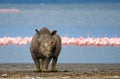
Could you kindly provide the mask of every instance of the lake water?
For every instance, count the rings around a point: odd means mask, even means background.
[[[1,38],[5,36],[15,37],[19,36],[24,37],[28,36],[29,37],[33,36],[35,32],[34,29],[39,29],[44,26],[48,27],[50,30],[54,30],[54,29],[58,30],[58,34],[63,37],[63,36],[72,37],[76,37],[76,38],[81,36],[86,38],[86,37],[90,36],[91,37],[105,37],[103,36],[112,37],[120,37],[120,3],[83,3],[79,4],[0,4],[0,9],[9,9],[13,8],[21,11],[17,13],[15,12],[6,12],[0,13],[0,38]],[[62,49],[58,62],[61,63],[120,63],[120,47],[116,47],[106,46],[102,47],[90,46],[63,46]],[[0,46],[0,63],[33,63],[30,53],[29,48],[30,44],[26,45],[20,46],[9,45],[5,46]]]

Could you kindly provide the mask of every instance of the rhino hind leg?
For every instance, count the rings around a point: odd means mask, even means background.
[[[56,66],[58,58],[56,56],[54,59],[53,57],[52,66],[51,72],[57,72]]]

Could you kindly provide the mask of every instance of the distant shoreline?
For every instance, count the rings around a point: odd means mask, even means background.
[[[25,4],[23,3],[29,4],[33,4],[31,3],[36,4],[41,4],[52,3],[56,3],[54,4],[59,3],[57,4],[62,3],[68,3],[66,4],[73,3],[119,3],[120,1],[120,0],[16,0],[18,1],[14,0],[4,0],[6,1],[3,0],[1,1],[0,2],[0,3],[4,3],[17,4]]]

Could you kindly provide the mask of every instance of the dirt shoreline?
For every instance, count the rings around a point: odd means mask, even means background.
[[[81,79],[87,79],[85,78],[92,79],[102,79],[100,78],[104,79],[108,78],[113,79],[120,79],[120,64],[58,64],[57,66],[58,72],[34,72],[34,64],[0,64],[0,79],[7,79],[5,78],[11,79],[9,78],[14,79],[44,79],[42,78],[49,79],[62,79],[60,78],[65,79],[63,78],[68,79],[76,79],[74,78]]]

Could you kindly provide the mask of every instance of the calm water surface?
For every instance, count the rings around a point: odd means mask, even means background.
[[[18,9],[21,11],[18,13],[0,13],[0,37],[7,36],[15,37],[19,36],[24,37],[28,36],[29,37],[33,36],[35,32],[34,29],[38,29],[42,27],[43,26],[45,26],[52,30],[56,29],[60,35],[61,36],[76,37],[76,38],[81,36],[85,38],[89,36],[94,37],[105,37],[103,36],[112,37],[120,37],[120,3],[94,3],[88,4],[82,3],[80,4],[18,4],[0,4],[0,9],[6,9],[13,8]],[[120,63],[120,47],[112,47],[108,46],[104,47],[86,46],[63,46],[62,49],[59,59],[58,63]],[[30,55],[29,46],[31,45],[27,44],[29,45],[17,46],[12,45],[4,46],[0,46],[0,63],[33,63],[33,62]]]

